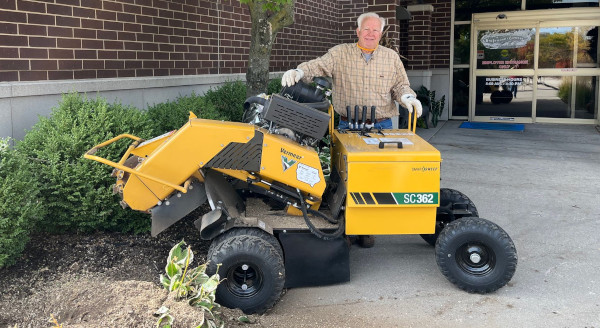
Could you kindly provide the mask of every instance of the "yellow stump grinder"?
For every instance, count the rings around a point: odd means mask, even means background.
[[[508,283],[515,271],[517,263],[516,249],[509,235],[496,224],[479,217],[476,207],[468,197],[457,190],[440,188],[441,152],[416,134],[416,117],[409,116],[407,129],[380,130],[374,128],[376,108],[364,103],[346,109],[350,128],[335,130],[333,110],[327,98],[330,94],[328,80],[315,78],[316,86],[299,83],[276,94],[251,97],[245,102],[244,123],[199,119],[192,112],[188,121],[179,129],[146,141],[126,133],[96,146],[86,153],[85,157],[114,167],[113,174],[117,180],[113,190],[122,196],[122,205],[151,214],[153,237],[207,202],[212,210],[196,220],[195,224],[202,238],[211,242],[207,257],[209,274],[218,271],[224,280],[217,289],[217,300],[220,304],[249,313],[261,313],[274,305],[284,288],[332,284],[349,281],[349,239],[353,238],[364,247],[373,246],[373,235],[420,234],[427,243],[435,246],[435,257],[440,270],[449,281],[467,292],[484,293],[493,292]],[[124,137],[134,140],[118,163],[94,155],[100,149]],[[318,148],[322,139],[330,139],[330,176],[325,176]]]

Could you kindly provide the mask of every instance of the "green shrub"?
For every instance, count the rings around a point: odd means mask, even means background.
[[[211,89],[205,93],[204,98],[208,104],[212,104],[218,113],[224,116],[224,120],[237,122],[241,121],[243,113],[243,105],[246,99],[246,85],[240,81],[236,81],[234,82],[227,82],[218,88],[216,89]]]
[[[192,95],[179,97],[174,101],[157,104],[148,108],[147,113],[148,118],[152,127],[152,135],[159,135],[169,131],[179,129],[189,118],[189,112],[192,112],[200,118],[219,120],[225,120],[229,117],[218,111],[212,103],[207,102],[205,98],[194,93]]]
[[[50,118],[40,117],[39,121],[26,135],[22,142],[17,143],[16,149],[29,158],[32,167],[30,172],[35,175],[40,185],[40,200],[43,204],[46,215],[40,226],[42,230],[50,232],[90,232],[96,230],[129,231],[140,232],[149,230],[150,221],[146,215],[129,209],[123,210],[119,204],[119,197],[112,194],[111,186],[115,181],[110,175],[112,168],[90,160],[83,159],[82,155],[93,146],[123,133],[129,133],[144,138],[150,136],[150,125],[145,114],[137,109],[119,104],[109,104],[103,99],[86,99],[76,93],[64,95],[59,105],[53,109]],[[116,162],[125,150],[130,140],[124,139],[100,151],[98,155]]]
[[[8,140],[0,138],[0,268],[14,264],[24,249],[29,239],[29,233],[43,215],[43,208],[39,196],[39,186],[29,161],[15,151],[8,148]]]
[[[281,82],[281,78],[275,78],[277,79],[272,79],[269,81],[267,90],[267,95],[276,94],[277,94],[281,91],[282,87]]]

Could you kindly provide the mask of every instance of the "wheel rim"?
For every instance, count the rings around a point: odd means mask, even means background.
[[[467,243],[461,246],[457,251],[456,261],[461,269],[466,272],[473,275],[485,275],[489,273],[494,269],[496,262],[496,258],[492,249],[481,243],[475,243]]]
[[[262,289],[263,283],[263,274],[256,266],[248,262],[243,262],[235,265],[230,268],[227,274],[226,285],[230,292],[237,297],[244,298],[249,298],[257,294]]]

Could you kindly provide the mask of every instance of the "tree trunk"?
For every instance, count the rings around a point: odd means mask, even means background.
[[[295,0],[293,0],[288,3],[281,5],[280,10],[273,12],[265,9],[265,1],[249,1],[248,4],[252,21],[251,34],[251,43],[249,52],[248,69],[246,74],[247,88],[247,96],[253,96],[267,91],[267,87],[269,79],[269,69],[270,59],[273,43],[278,32],[285,27],[294,23],[294,15],[293,11]]]

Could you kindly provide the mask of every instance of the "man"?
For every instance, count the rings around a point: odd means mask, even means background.
[[[333,47],[322,57],[300,64],[297,69],[287,71],[282,78],[282,86],[291,86],[303,78],[308,81],[317,76],[328,76],[333,78],[333,105],[336,112],[341,115],[339,128],[348,128],[348,120],[346,107],[350,106],[352,114],[356,105],[360,105],[362,116],[362,106],[368,106],[367,117],[371,117],[370,111],[372,106],[376,106],[376,116],[377,123],[374,128],[388,129],[392,128],[391,117],[399,114],[394,100],[400,102],[412,113],[413,106],[417,111],[419,117],[422,112],[422,107],[414,92],[411,88],[402,63],[397,53],[390,49],[379,45],[385,23],[385,20],[375,13],[364,13],[357,18],[358,27],[356,31],[358,38],[358,43],[344,44]]]

